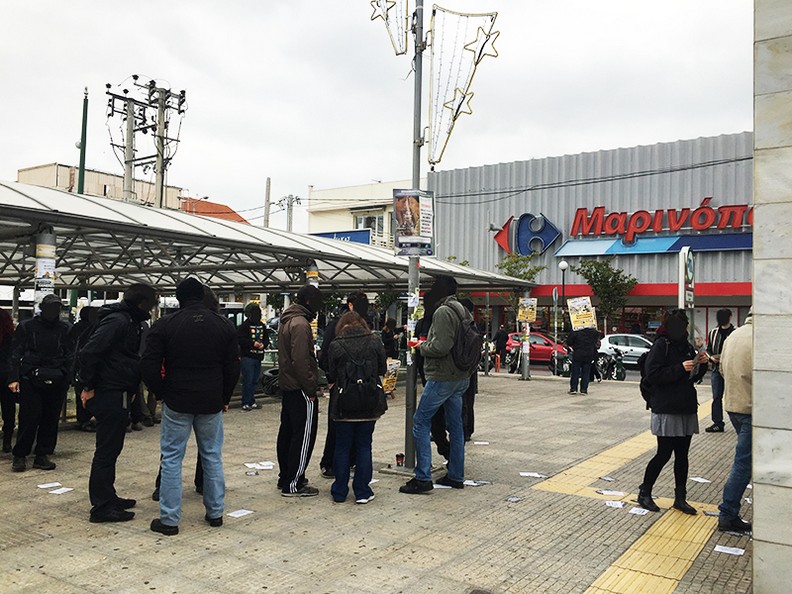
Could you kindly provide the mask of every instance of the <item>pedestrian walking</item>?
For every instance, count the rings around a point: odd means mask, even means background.
[[[16,423],[17,397],[9,388],[9,378],[11,367],[12,347],[14,332],[13,320],[5,309],[0,308],[0,410],[2,414],[2,453],[11,453],[13,434]]]
[[[570,333],[566,340],[566,344],[572,352],[572,359],[569,394],[577,394],[579,389],[580,394],[584,395],[588,394],[588,388],[591,375],[591,367],[600,347],[600,333],[594,328],[581,328]]]
[[[176,295],[181,309],[157,321],[150,330],[141,366],[144,383],[163,401],[160,442],[161,450],[161,483],[159,489],[160,515],[151,522],[150,529],[167,536],[178,534],[182,508],[182,464],[189,436],[194,432],[203,469],[203,500],[206,522],[213,527],[221,527],[224,507],[225,484],[222,459],[223,431],[223,417],[240,374],[238,334],[227,320],[209,309],[204,302],[204,287],[196,278],[187,278],[178,285]]]
[[[355,311],[349,311],[339,319],[335,341],[329,346],[327,378],[331,384],[330,415],[335,425],[336,441],[333,462],[335,480],[331,488],[331,494],[334,501],[340,503],[345,501],[349,492],[350,458],[354,451],[356,465],[353,486],[356,504],[366,504],[375,498],[370,485],[372,474],[372,438],[376,421],[387,409],[386,397],[382,387],[382,378],[386,370],[386,354],[380,339],[370,331],[363,317]]]
[[[711,416],[713,424],[704,430],[708,433],[722,433],[725,427],[723,411],[724,380],[720,368],[720,357],[726,340],[735,329],[731,322],[732,311],[728,309],[719,309],[716,314],[716,319],[718,326],[709,331],[706,350],[711,366],[711,383],[712,395]]]
[[[651,410],[651,432],[657,439],[657,452],[647,465],[639,491],[638,502],[640,506],[651,511],[661,511],[652,498],[653,487],[662,469],[674,454],[674,464],[675,494],[673,507],[692,516],[698,512],[686,502],[686,484],[689,464],[688,456],[692,435],[699,432],[697,412],[697,396],[695,385],[706,372],[707,353],[703,352],[697,353],[688,340],[688,317],[683,309],[675,309],[666,314],[664,322],[657,330],[657,339],[648,354],[645,363],[645,375],[651,389],[648,405]]]
[[[470,382],[471,371],[461,370],[455,365],[451,351],[454,345],[457,331],[463,320],[471,321],[470,313],[456,299],[457,282],[450,276],[438,276],[431,290],[438,300],[438,306],[433,315],[426,342],[419,342],[418,346],[424,358],[424,368],[427,379],[420,401],[413,418],[413,437],[415,442],[416,458],[415,477],[399,488],[400,492],[410,494],[424,493],[433,490],[431,471],[432,455],[430,437],[431,419],[440,407],[444,408],[447,429],[450,435],[450,448],[447,474],[436,483],[458,489],[464,488],[464,433],[462,421],[462,397]]]
[[[751,532],[752,523],[742,520],[739,516],[742,499],[752,474],[752,400],[753,342],[753,328],[752,317],[750,313],[744,325],[730,333],[729,339],[723,344],[719,364],[725,382],[724,407],[737,434],[737,442],[731,472],[724,486],[722,501],[719,506],[719,531]]]
[[[90,521],[95,523],[128,521],[134,519],[134,513],[128,510],[136,505],[136,499],[120,498],[115,490],[116,466],[117,460],[123,449],[131,402],[138,394],[141,379],[140,370],[140,351],[143,323],[150,318],[150,311],[157,303],[157,294],[153,287],[143,284],[133,284],[124,293],[122,301],[103,306],[99,311],[97,325],[78,354],[78,380],[83,386],[81,397],[86,410],[96,418],[96,447],[92,462],[89,481],[89,493],[91,505]]]
[[[242,391],[242,410],[246,412],[261,408],[254,398],[255,390],[259,382],[262,363],[265,352],[270,346],[270,342],[266,326],[262,320],[262,312],[258,303],[249,303],[245,308],[246,319],[240,325],[237,330],[241,357]]]
[[[297,292],[296,301],[283,312],[280,319],[278,340],[279,384],[282,396],[280,425],[277,441],[277,453],[279,468],[278,486],[283,497],[299,497],[316,496],[319,490],[307,484],[305,473],[315,444],[318,415],[318,404],[317,399],[320,394],[318,380],[318,367],[314,349],[314,339],[310,323],[319,313],[322,303],[322,295],[318,288],[312,285],[305,285]]]
[[[60,298],[54,294],[47,294],[41,301],[40,312],[30,319],[19,324],[14,334],[11,362],[8,378],[8,389],[19,396],[19,427],[16,442],[12,450],[13,457],[12,470],[16,472],[26,471],[26,457],[34,452],[33,468],[52,471],[57,465],[47,457],[53,454],[57,443],[59,417],[70,382],[73,352],[68,336],[72,325],[60,319],[62,304]]]

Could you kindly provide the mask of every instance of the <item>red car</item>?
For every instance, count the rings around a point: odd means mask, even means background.
[[[563,345],[554,343],[552,339],[542,333],[536,332],[531,332],[529,339],[530,349],[530,361],[540,363],[549,363],[554,350],[560,354],[567,355],[567,350]],[[508,352],[514,348],[520,348],[522,337],[522,333],[518,332],[509,333],[509,335],[506,347]]]

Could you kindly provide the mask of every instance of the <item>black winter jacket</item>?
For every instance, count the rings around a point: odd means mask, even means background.
[[[658,337],[648,354],[645,364],[646,377],[653,389],[649,402],[649,407],[655,414],[697,414],[697,394],[694,384],[703,377],[707,369],[707,364],[701,364],[697,373],[692,379],[682,364],[684,360],[696,359],[696,351],[687,340],[687,336],[679,341],[671,341],[661,327],[658,331]]]
[[[244,320],[237,329],[237,334],[239,342],[240,356],[255,359],[262,362],[264,355],[264,350],[270,348],[270,342],[266,325],[262,320],[254,324],[249,318]],[[263,349],[255,349],[253,346],[254,338],[264,345]]]
[[[329,383],[336,384],[331,391],[330,410],[331,418],[335,421],[352,421],[373,420],[379,418],[387,409],[387,404],[384,398],[375,408],[361,413],[353,418],[343,418],[339,417],[336,394],[338,386],[344,384],[346,364],[352,359],[359,361],[370,361],[379,379],[385,374],[387,364],[385,350],[381,340],[373,333],[365,329],[357,327],[348,327],[340,335],[336,336],[328,351],[328,360],[327,379]]]
[[[145,350],[141,364],[143,379],[151,391],[171,409],[177,412],[189,414],[214,414],[220,412],[229,401],[240,374],[239,344],[235,328],[229,320],[210,310],[200,302],[191,302],[174,313],[160,319],[152,327],[147,337]]]
[[[88,391],[97,388],[105,390],[137,392],[140,382],[140,348],[143,322],[150,318],[149,314],[124,301],[103,306],[98,313],[98,320],[95,328],[77,355],[78,364],[77,381]]]
[[[67,387],[71,376],[73,353],[71,342],[68,337],[71,325],[58,319],[51,321],[43,319],[39,314],[30,319],[23,321],[17,326],[12,344],[11,366],[8,378],[9,383],[18,381],[22,378],[29,379],[33,376],[35,369],[42,368],[61,371],[62,375],[61,383]]]
[[[592,362],[597,356],[598,349],[600,344],[600,335],[598,331],[593,328],[584,328],[573,332],[566,338],[566,344],[572,348],[572,360],[576,362]]]

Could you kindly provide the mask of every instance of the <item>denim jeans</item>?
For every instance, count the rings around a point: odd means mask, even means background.
[[[413,434],[416,452],[416,463],[415,476],[420,481],[432,481],[431,468],[432,459],[430,435],[431,420],[437,410],[442,406],[445,411],[446,427],[450,436],[450,449],[448,465],[448,475],[451,480],[464,481],[464,436],[462,420],[462,396],[470,382],[470,378],[454,381],[439,381],[429,380],[424,388],[420,401],[413,418]]]
[[[718,507],[720,512],[719,517],[725,519],[733,519],[739,517],[740,503],[746,488],[751,479],[752,469],[752,415],[728,412],[729,417],[738,435],[734,459],[731,471],[724,487],[722,503]]]
[[[711,417],[714,424],[724,428],[723,405],[724,383],[723,376],[719,373],[718,369],[711,372],[711,386],[713,398],[711,408]]]
[[[255,403],[254,395],[256,386],[259,382],[261,367],[261,361],[255,358],[249,357],[241,357],[240,361],[241,365],[242,389],[242,405],[251,405]]]
[[[372,478],[372,438],[376,420],[355,422],[334,422],[336,437],[333,464],[335,479],[331,488],[331,493],[334,500],[340,502],[345,500],[349,491],[350,455],[353,451],[356,455],[356,467],[353,482],[353,490],[356,500],[368,498],[374,493],[369,485]]]
[[[162,410],[161,437],[161,454],[160,519],[163,524],[170,526],[178,526],[181,515],[182,483],[182,463],[190,433],[194,430],[204,472],[203,489],[203,501],[207,516],[213,519],[223,516],[225,487],[222,459],[223,429],[223,412],[197,415],[176,412],[163,403]]]
[[[580,392],[587,392],[590,379],[591,369],[592,362],[581,362],[573,360],[571,366],[570,389],[572,391],[578,391],[578,382],[580,387]]]

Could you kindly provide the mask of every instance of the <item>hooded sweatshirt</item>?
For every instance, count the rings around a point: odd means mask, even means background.
[[[318,367],[314,349],[314,341],[310,321],[314,319],[314,314],[307,308],[301,304],[295,303],[287,308],[280,316],[278,340],[278,380],[281,391],[287,392],[300,390],[308,397],[314,397],[318,389]]]
[[[471,374],[456,367],[450,350],[454,347],[457,330],[460,324],[460,316],[470,316],[469,312],[458,302],[457,297],[453,295],[443,298],[433,315],[427,338],[420,348],[424,361],[424,369],[427,380],[436,381],[457,381],[471,376]]]

